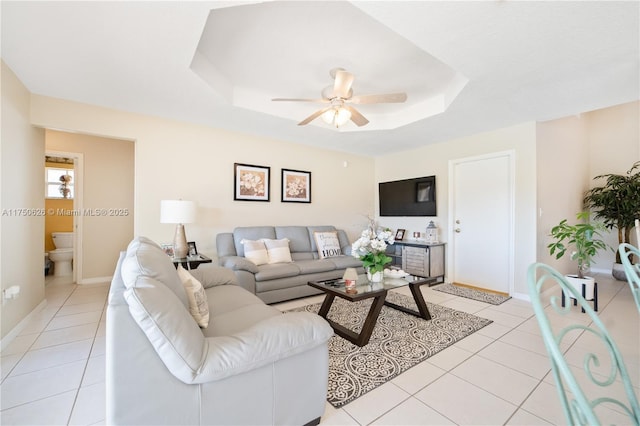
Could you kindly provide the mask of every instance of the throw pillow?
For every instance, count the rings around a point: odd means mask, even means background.
[[[209,313],[208,302],[205,290],[201,283],[179,264],[177,271],[185,289],[189,302],[189,311],[198,325],[202,328],[207,328],[209,321]]]
[[[338,237],[337,232],[333,231],[334,232],[314,232],[314,236],[319,256],[322,259],[330,257],[342,255],[342,253]]]
[[[291,254],[289,247],[289,240],[286,238],[278,240],[268,239],[262,239],[267,249],[270,264],[279,263],[288,263],[292,262]]]
[[[265,244],[262,240],[249,240],[243,239],[242,243],[244,247],[245,258],[246,258],[255,264],[260,265],[269,263],[269,259],[267,250]]]

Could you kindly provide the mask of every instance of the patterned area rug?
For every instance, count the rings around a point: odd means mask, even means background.
[[[433,319],[429,322],[386,306],[382,309],[369,343],[361,348],[336,335],[329,340],[329,382],[327,400],[336,408],[341,407],[390,380],[396,376],[458,341],[491,323],[493,321],[438,305],[427,303]],[[328,315],[329,318],[359,333],[373,299],[351,302],[336,298]],[[412,297],[389,291],[387,300],[413,309],[417,309]],[[318,313],[321,304],[319,303],[292,310]]]
[[[497,294],[455,285],[451,284],[442,284],[432,288],[434,290],[474,300],[488,303],[494,305],[499,305],[510,299],[510,296],[504,296]]]

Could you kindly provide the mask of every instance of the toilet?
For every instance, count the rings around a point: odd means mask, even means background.
[[[52,232],[52,238],[56,249],[49,252],[49,258],[54,264],[54,276],[63,276],[72,274],[72,265],[73,253],[74,233],[72,232]]]

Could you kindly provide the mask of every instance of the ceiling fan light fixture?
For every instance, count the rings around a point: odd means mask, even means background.
[[[335,68],[330,71],[331,77],[335,80],[333,86],[327,86],[322,91],[322,99],[278,98],[271,99],[275,101],[312,102],[326,104],[330,104],[325,107],[318,110],[297,124],[301,126],[307,124],[319,117],[326,123],[337,128],[345,124],[350,120],[360,128],[370,122],[356,109],[348,104],[345,108],[345,103],[364,104],[389,103],[402,103],[406,101],[407,97],[406,93],[394,93],[353,96],[352,84],[354,80],[354,75],[340,68]]]
[[[333,107],[323,113],[321,116],[322,120],[326,123],[332,125],[336,116],[336,111]]]
[[[321,116],[324,122],[335,127],[339,127],[347,123],[351,117],[351,112],[347,109],[340,106],[336,106],[324,112]]]
[[[339,127],[347,123],[351,117],[351,112],[348,110],[344,108],[341,107],[337,109],[335,116],[335,127]]]

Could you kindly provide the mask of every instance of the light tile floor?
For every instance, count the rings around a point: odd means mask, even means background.
[[[327,403],[322,425],[435,425],[464,424],[487,425],[560,425],[565,423],[538,326],[529,303],[512,299],[497,307],[424,288],[425,300],[492,319],[493,323],[340,409],[336,409]],[[1,354],[0,425],[82,425],[105,424],[105,309],[109,283],[80,287],[64,279],[48,277],[45,289],[47,304]],[[620,347],[638,395],[640,395],[640,320],[627,284],[602,275],[596,277],[599,284],[600,316]],[[579,347],[598,352],[589,337],[581,336],[566,346],[568,358],[574,363],[581,363]],[[322,301],[322,295],[274,305],[282,310]],[[575,308],[571,320],[584,321],[586,317]],[[616,420],[616,412],[610,416]]]

